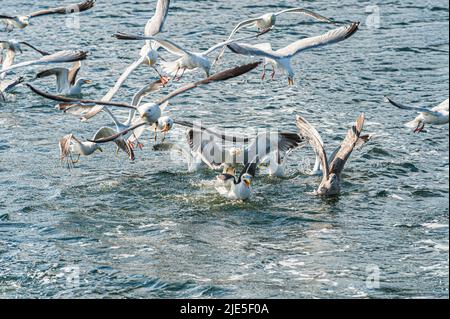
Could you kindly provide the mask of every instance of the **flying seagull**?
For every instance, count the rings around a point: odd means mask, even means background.
[[[406,110],[414,111],[419,114],[414,120],[406,124],[407,127],[415,128],[414,132],[419,133],[423,131],[426,124],[437,125],[444,125],[449,123],[449,98],[437,106],[432,108],[418,107],[412,107],[403,105],[393,101],[390,97],[385,97],[386,101],[401,109]]]
[[[357,118],[356,123],[349,131],[339,150],[335,156],[334,160],[329,165],[325,150],[321,142],[320,136],[316,129],[306,120],[300,116],[297,116],[297,126],[300,131],[300,135],[307,139],[310,144],[313,148],[316,154],[321,160],[321,164],[323,172],[323,177],[319,187],[315,193],[320,196],[327,196],[338,195],[341,190],[341,175],[346,163],[354,149],[361,143],[361,134],[365,118],[364,112]]]
[[[271,50],[271,46],[267,47],[235,43],[229,44],[228,48],[235,53],[238,54],[250,56],[257,56],[265,58],[266,62],[270,62],[275,68],[279,68],[285,70],[288,75],[288,84],[293,86],[295,73],[291,65],[291,59],[300,53],[307,50],[324,46],[340,42],[350,37],[357,32],[359,26],[359,22],[355,22],[350,25],[338,28],[330,31],[320,36],[302,39],[276,51]]]
[[[193,71],[200,68],[206,73],[206,77],[209,77],[211,72],[212,64],[208,57],[212,53],[217,50],[226,46],[227,45],[236,41],[241,41],[256,37],[255,35],[249,36],[234,40],[231,40],[217,44],[205,51],[201,52],[192,52],[185,49],[171,41],[154,37],[135,35],[122,33],[118,33],[114,36],[121,40],[132,40],[136,41],[141,40],[151,40],[159,45],[174,55],[180,57],[175,61],[162,61],[161,63],[165,72],[176,79],[180,80],[186,72]],[[182,75],[179,75],[180,71]]]
[[[25,81],[24,77],[19,77],[19,78],[12,80],[0,80],[0,102],[6,102],[8,101],[9,93],[11,93],[14,89],[17,86]]]
[[[3,22],[6,26],[6,31],[11,31],[15,28],[23,29],[30,25],[31,19],[43,16],[55,14],[65,15],[69,14],[82,12],[91,9],[95,4],[95,0],[87,0],[81,3],[58,7],[54,8],[46,9],[34,12],[30,14],[22,16],[12,16],[4,15],[0,14],[0,22]]]
[[[82,91],[82,86],[86,84],[91,84],[92,81],[81,78],[77,79],[77,76],[81,68],[81,61],[75,61],[71,69],[65,68],[55,68],[43,71],[37,74],[36,78],[43,78],[52,76],[56,76],[57,93],[62,95],[66,95],[73,96],[81,95]]]
[[[158,50],[159,46],[151,41],[146,41],[146,44],[141,48],[138,59],[128,66],[113,86],[102,99],[103,102],[110,102],[133,72],[137,70],[142,65],[147,65],[154,69],[159,76],[161,80],[165,80],[156,67],[159,56]],[[145,27],[145,35],[151,37],[156,35],[162,31],[169,11],[170,0],[158,0],[155,13],[151,19],[149,19]],[[82,120],[87,121],[102,111],[105,105],[98,105],[83,116]]]
[[[319,21],[334,24],[336,23],[334,21],[321,15],[306,9],[302,8],[291,8],[289,9],[283,10],[275,13],[271,12],[263,15],[259,17],[245,20],[236,25],[236,26],[231,33],[228,40],[231,40],[236,33],[240,30],[244,28],[252,27],[256,27],[260,32],[264,32],[272,29],[275,25],[277,21],[278,16],[288,13],[300,14],[311,17]],[[223,49],[218,57],[216,58],[215,63],[217,63],[222,57],[224,53],[225,49]]]

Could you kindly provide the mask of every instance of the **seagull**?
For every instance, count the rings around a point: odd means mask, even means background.
[[[233,52],[237,54],[252,56],[257,56],[265,58],[266,62],[270,62],[274,66],[274,70],[272,77],[275,75],[275,68],[279,68],[285,70],[288,75],[288,85],[294,85],[294,71],[291,65],[291,59],[301,52],[311,49],[339,42],[344,40],[356,33],[359,27],[359,22],[353,22],[352,24],[332,30],[320,36],[302,39],[274,52],[271,47],[266,47],[235,43],[227,44],[228,48]]]
[[[135,70],[142,65],[149,66],[154,69],[159,76],[161,80],[167,79],[161,75],[156,66],[159,56],[158,49],[160,47],[151,41],[146,41],[146,43],[140,50],[139,57],[136,61],[129,65],[116,82],[113,88],[112,87],[102,99],[103,102],[110,102],[125,82]],[[169,12],[170,0],[158,0],[156,7],[156,10],[153,16],[147,23],[145,27],[145,35],[150,37],[154,36],[163,31],[163,28]],[[82,120],[87,121],[99,113],[104,107],[104,105],[98,105],[83,116]]]
[[[235,41],[241,41],[256,37],[255,35],[245,37],[220,43],[215,45],[207,50],[199,53],[189,51],[182,48],[178,45],[171,41],[154,37],[143,36],[120,33],[116,33],[115,37],[121,40],[152,40],[171,53],[179,57],[176,61],[162,61],[161,63],[165,72],[170,75],[175,79],[180,80],[186,72],[194,71],[199,68],[203,70],[206,74],[206,77],[209,77],[211,72],[212,64],[208,57],[211,53]],[[178,75],[181,70],[181,74],[179,77]]]
[[[235,175],[227,173],[222,174],[217,177],[217,182],[218,180],[220,186],[216,187],[216,189],[220,195],[228,199],[233,200],[247,201],[252,195],[252,190],[251,185],[256,175],[256,171],[259,161],[258,157],[252,163],[248,163],[237,179]]]
[[[53,95],[39,90],[30,84],[26,84],[34,93],[43,97],[60,102],[64,102],[64,104],[60,104],[60,109],[64,111],[70,111],[71,108],[75,108],[75,110],[84,109],[90,109],[98,105],[109,106],[128,109],[135,111],[140,118],[133,126],[107,139],[95,140],[96,143],[103,143],[112,141],[133,131],[143,126],[156,124],[161,117],[163,112],[167,107],[170,100],[181,94],[203,85],[223,81],[240,76],[256,68],[261,62],[255,62],[218,73],[204,80],[186,85],[172,92],[166,96],[154,102],[144,104],[136,106],[120,102],[108,102],[92,100],[70,98],[66,97]]]
[[[80,70],[81,66],[81,61],[75,61],[71,69],[65,68],[55,68],[43,71],[37,74],[36,78],[43,78],[52,76],[56,76],[57,89],[57,93],[63,95],[76,96],[81,95],[82,91],[82,86],[90,83],[91,85],[92,81],[81,78],[77,79],[77,76]]]
[[[236,33],[243,28],[252,27],[257,27],[260,32],[271,30],[275,25],[277,21],[277,17],[286,13],[291,13],[302,14],[313,18],[319,21],[328,23],[332,24],[336,24],[333,20],[311,11],[303,8],[292,8],[284,10],[275,13],[271,12],[263,15],[259,17],[245,20],[236,25],[236,26],[231,33],[228,40],[231,40]],[[221,59],[224,53],[225,47],[215,61],[216,63]]]
[[[412,107],[403,105],[395,102],[389,97],[385,97],[386,101],[401,109],[415,111],[420,114],[412,121],[406,124],[407,127],[415,128],[414,132],[418,133],[422,132],[425,128],[425,124],[438,125],[444,125],[449,123],[449,98],[437,106],[433,108],[429,109],[424,107]]]
[[[98,144],[90,142],[82,142],[72,134],[64,136],[59,142],[60,152],[60,158],[61,162],[67,161],[67,166],[70,167],[79,162],[80,156],[89,156],[95,153],[96,151],[103,152],[102,148]],[[78,158],[74,159],[74,157],[75,156]]]
[[[15,87],[24,82],[26,80],[22,77],[20,77],[14,80],[6,80],[0,81],[0,102],[7,102],[8,100],[8,94],[13,91]]]
[[[65,6],[37,11],[32,13],[28,15],[20,16],[12,16],[4,15],[0,14],[0,22],[3,22],[6,26],[6,31],[12,31],[14,28],[23,29],[30,25],[31,19],[42,16],[54,14],[58,14],[63,15],[82,12],[91,9],[95,4],[95,0],[87,0],[81,3]]]
[[[40,50],[27,42],[14,40],[10,40],[6,41],[0,41],[0,64],[2,65],[2,69],[6,69],[13,65],[17,53],[22,53],[22,49],[21,46],[24,45],[29,47],[43,56],[50,55],[49,53],[44,51]],[[0,76],[0,80],[4,79],[8,74],[4,73]],[[5,58],[3,58],[3,51],[6,51]]]
[[[71,51],[67,50],[65,51],[61,51],[54,54],[45,56],[39,59],[20,63],[12,65],[5,69],[0,70],[0,76],[5,73],[9,72],[13,70],[30,66],[39,65],[45,65],[52,64],[73,62],[83,60],[87,58],[87,52],[81,51]]]
[[[307,139],[310,144],[313,148],[316,154],[321,160],[321,164],[323,171],[323,176],[321,184],[315,194],[321,196],[327,196],[338,195],[341,190],[341,175],[347,161],[354,149],[360,142],[361,133],[365,119],[364,113],[357,118],[356,123],[348,132],[348,133],[340,148],[331,164],[328,163],[327,156],[321,141],[320,135],[314,127],[301,116],[297,116],[297,126],[302,136]]]

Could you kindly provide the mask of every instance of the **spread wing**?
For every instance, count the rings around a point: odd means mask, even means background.
[[[68,81],[72,86],[75,85],[77,76],[81,68],[81,61],[76,61],[71,68],[68,73]]]
[[[165,22],[167,18],[168,12],[169,12],[170,0],[158,0],[156,7],[156,10],[154,15],[147,23],[145,29],[145,35],[148,36],[153,36],[161,32],[163,28]]]
[[[365,119],[364,113],[358,117],[354,126],[349,130],[345,139],[341,145],[341,147],[330,166],[330,173],[333,173],[339,176],[342,172],[347,161],[354,149],[359,142]]]
[[[330,172],[326,153],[323,146],[321,137],[317,131],[307,120],[300,116],[297,116],[297,120],[296,124],[300,132],[301,137],[302,136],[309,142],[320,161],[323,171],[323,182],[327,181],[329,176],[329,172]]]
[[[29,17],[32,18],[53,14],[66,14],[77,13],[85,11],[91,9],[95,4],[95,0],[87,0],[81,3],[64,6],[53,8],[37,11],[30,14]]]
[[[57,82],[57,88],[58,92],[62,92],[68,89],[70,89],[70,84],[68,80],[69,72],[69,70],[65,68],[54,68],[52,69],[46,70],[41,72],[36,75],[37,78],[43,78],[51,76],[56,76]]]
[[[277,16],[286,13],[296,13],[311,17],[319,21],[324,22],[330,23],[334,23],[334,21],[321,15],[306,9],[302,8],[290,8],[292,9],[287,9],[276,13]]]
[[[129,157],[133,162],[135,158],[134,152],[128,143],[122,139],[117,138],[114,141],[118,148],[125,152]],[[118,133],[114,130],[108,127],[103,127],[98,130],[93,139],[93,141],[106,139]]]
[[[228,48],[234,53],[247,56],[254,56],[267,58],[276,59],[277,58],[277,54],[271,49],[271,45],[270,48],[266,45],[251,45],[239,43],[232,43],[227,45]]]
[[[319,36],[308,38],[302,39],[286,47],[276,51],[277,57],[291,57],[301,52],[309,49],[321,47],[327,45],[333,44],[344,40],[350,37],[358,31],[359,26],[359,22],[355,22],[350,25],[338,28],[330,31],[325,34]]]
[[[49,55],[51,54],[45,51],[43,51],[39,49],[27,42],[21,41],[23,42],[19,42],[22,44],[29,47],[34,50],[40,54],[44,56]]]
[[[169,94],[165,97],[159,100],[156,104],[162,105],[162,104],[179,95],[200,86],[216,82],[224,81],[233,78],[240,76],[251,71],[257,67],[261,62],[254,63],[248,64],[227,70],[213,75],[201,81],[195,83],[189,84]]]
[[[408,110],[414,111],[418,113],[425,113],[439,117],[441,116],[439,113],[429,109],[428,108],[418,107],[407,106],[396,102],[391,99],[391,98],[386,96],[385,99],[388,102],[399,109]]]
[[[158,38],[151,36],[144,36],[136,35],[121,33],[117,33],[114,35],[117,39],[122,40],[150,40],[156,42],[161,46],[171,53],[178,56],[183,56],[190,53],[186,50],[176,44],[175,43],[168,40]]]
[[[0,74],[8,72],[12,70],[29,66],[37,65],[41,65],[61,63],[65,63],[83,60],[87,58],[87,52],[81,51],[71,51],[65,50],[67,51],[61,51],[51,55],[45,56],[37,60],[35,60],[24,62],[10,66],[10,67],[0,71]]]

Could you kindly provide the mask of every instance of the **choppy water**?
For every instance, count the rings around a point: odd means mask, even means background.
[[[339,45],[306,53],[296,60],[297,84],[289,89],[283,76],[273,82],[261,82],[257,71],[242,79],[198,90],[174,101],[169,113],[175,118],[202,119],[205,125],[223,128],[280,128],[295,131],[295,114],[302,114],[317,125],[329,149],[337,145],[360,111],[367,112],[366,132],[377,133],[377,138],[361,151],[353,154],[346,171],[343,194],[337,199],[325,200],[308,195],[317,185],[319,179],[301,174],[308,151],[297,151],[290,162],[289,177],[282,181],[270,179],[263,173],[255,180],[255,198],[245,203],[231,203],[219,197],[209,183],[215,177],[215,173],[186,174],[186,166],[165,153],[139,152],[135,164],[115,156],[113,147],[93,158],[85,159],[71,172],[59,166],[57,140],[68,132],[88,138],[99,126],[110,123],[105,115],[81,125],[78,119],[56,113],[49,102],[30,94],[25,88],[18,89],[17,102],[0,106],[0,297],[12,298],[21,297],[152,297],[385,298],[448,297],[449,197],[449,126],[430,129],[428,133],[415,136],[404,125],[412,116],[383,103],[383,94],[391,94],[400,101],[434,106],[448,97],[449,60],[448,55],[449,18],[447,1],[380,1],[381,22],[378,29],[367,23],[366,8],[373,2],[341,1],[308,1],[301,4],[338,20],[361,20],[361,30],[351,39]],[[86,90],[85,96],[95,98],[105,93],[122,71],[137,55],[139,44],[114,41],[110,36],[114,31],[140,32],[154,8],[154,1],[99,1],[95,10],[81,16],[81,30],[67,29],[60,19],[42,18],[24,32],[15,31],[10,37],[27,40],[47,50],[85,48],[92,53],[82,70],[83,75],[96,83]],[[187,47],[202,49],[222,40],[237,21],[257,14],[297,5],[297,1],[281,1],[278,7],[268,0],[250,1],[178,1],[173,2],[165,34]],[[274,32],[264,37],[279,47],[300,37],[322,33],[331,27],[300,18],[284,17]],[[127,83],[116,98],[128,100],[135,90],[154,77],[153,71],[142,67]],[[48,0],[31,5],[25,0],[1,0],[1,13],[27,12],[38,7],[60,3]],[[250,60],[228,54],[223,68]],[[378,269],[380,273],[380,289],[366,283]],[[33,56],[28,50],[19,60],[29,59]]]

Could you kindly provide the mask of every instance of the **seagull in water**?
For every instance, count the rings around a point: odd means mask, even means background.
[[[176,61],[162,61],[161,63],[165,72],[170,75],[175,79],[180,80],[186,72],[193,71],[200,68],[206,73],[206,77],[210,76],[212,65],[211,61],[208,59],[208,55],[219,49],[224,47],[229,44],[236,41],[241,41],[257,37],[254,35],[245,37],[220,43],[215,45],[207,50],[199,53],[186,50],[180,46],[171,41],[154,37],[143,36],[121,33],[116,33],[115,37],[121,40],[152,40],[169,52],[179,57]],[[182,75],[179,75],[180,71]]]
[[[220,195],[228,199],[233,200],[239,200],[244,201],[249,199],[252,194],[252,190],[251,186],[256,174],[256,170],[259,163],[259,159],[257,157],[254,162],[247,164],[242,172],[238,178],[233,174],[225,173],[218,176],[217,179],[220,185],[216,189]]]
[[[158,74],[161,80],[165,80],[166,78],[162,76],[155,66],[159,57],[158,51],[159,47],[152,41],[146,41],[146,44],[141,49],[139,59],[129,65],[116,82],[113,88],[110,89],[101,101],[104,102],[109,102],[121,88],[130,75],[142,65],[147,65],[154,69]],[[145,35],[150,37],[154,36],[163,31],[163,28],[168,15],[169,10],[170,0],[158,0],[154,16],[148,21],[145,27]],[[98,105],[83,116],[83,120],[86,121],[90,119],[102,111],[105,105]]]
[[[338,195],[341,190],[341,175],[345,165],[351,154],[356,147],[362,143],[364,143],[364,138],[362,139],[361,134],[366,115],[362,114],[357,119],[355,125],[349,130],[347,135],[335,157],[331,164],[328,163],[326,152],[321,142],[320,136],[316,129],[306,120],[300,116],[297,117],[297,126],[302,136],[307,139],[317,155],[321,160],[321,164],[323,171],[323,178],[321,183],[315,194],[321,196],[327,196]]]
[[[359,22],[355,22],[350,25],[338,28],[330,31],[320,36],[302,39],[274,52],[270,44],[251,45],[235,43],[227,45],[232,52],[243,55],[264,57],[266,63],[264,64],[271,63],[273,67],[272,79],[275,75],[275,69],[278,68],[286,71],[288,75],[288,84],[293,86],[295,74],[291,64],[291,59],[301,52],[311,49],[340,42],[350,37],[357,32],[359,26]]]
[[[406,106],[393,101],[390,97],[385,97],[386,101],[399,108],[405,110],[415,111],[420,114],[413,120],[405,125],[408,127],[414,128],[414,132],[418,133],[422,132],[425,128],[425,124],[438,125],[444,125],[449,123],[449,98],[437,106],[433,108],[415,107]]]
[[[81,78],[77,79],[77,76],[80,70],[81,66],[81,61],[75,61],[71,69],[65,68],[55,68],[43,71],[37,74],[36,78],[43,78],[52,76],[56,76],[57,93],[63,95],[76,96],[81,95],[82,91],[82,86],[90,83],[91,85],[92,81]]]
[[[306,9],[302,8],[292,8],[284,10],[275,13],[273,12],[265,14],[259,17],[245,20],[236,25],[236,26],[231,33],[228,40],[231,40],[236,33],[240,30],[244,28],[252,27],[256,27],[260,32],[264,32],[273,29],[277,21],[277,17],[284,14],[289,13],[293,13],[300,14],[311,17],[319,21],[334,24],[336,23],[334,21],[321,15]],[[225,49],[224,48],[214,62],[217,63],[221,59],[224,53]]]
[[[0,22],[3,22],[6,26],[6,31],[12,31],[14,28],[23,29],[30,25],[31,20],[38,17],[55,14],[65,15],[69,14],[82,12],[91,9],[95,4],[95,0],[87,0],[81,3],[65,6],[54,8],[46,9],[34,12],[30,14],[22,16],[11,16],[0,14]]]

